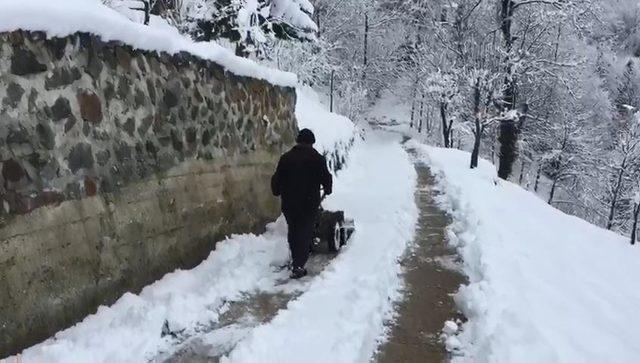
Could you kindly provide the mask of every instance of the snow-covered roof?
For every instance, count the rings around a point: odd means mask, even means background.
[[[213,42],[195,42],[181,34],[160,17],[152,17],[149,27],[132,21],[124,15],[106,6],[100,0],[66,0],[62,1],[42,0],[0,0],[0,32],[7,32],[20,29],[30,31],[43,31],[50,37],[63,37],[79,32],[95,34],[105,41],[119,41],[141,50],[164,52],[173,54],[185,51],[204,59],[210,60],[221,65],[234,74],[241,76],[246,76],[265,80],[275,85],[295,87],[297,80],[296,75],[259,65],[251,60],[235,56],[231,51]]]

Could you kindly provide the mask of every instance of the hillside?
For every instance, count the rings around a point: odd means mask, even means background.
[[[448,338],[447,347],[458,352],[455,361],[530,362],[635,362],[640,355],[637,337],[640,333],[640,318],[636,312],[640,294],[638,279],[640,275],[640,251],[629,244],[627,238],[592,225],[578,218],[567,215],[550,206],[533,194],[512,183],[497,179],[494,166],[485,160],[476,171],[468,169],[469,154],[463,151],[430,147],[412,141],[411,145],[440,177],[439,187],[443,193],[442,204],[452,214],[454,221],[450,228],[449,242],[456,245],[464,261],[463,269],[470,279],[470,284],[461,288],[455,299],[469,320],[461,328],[461,334]]]

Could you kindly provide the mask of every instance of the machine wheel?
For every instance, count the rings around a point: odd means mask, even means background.
[[[338,252],[344,244],[344,232],[339,222],[336,222],[333,229],[332,233],[327,240],[328,246],[329,251],[334,252]]]

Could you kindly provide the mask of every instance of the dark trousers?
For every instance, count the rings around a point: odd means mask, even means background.
[[[304,267],[309,257],[312,244],[314,230],[317,214],[317,210],[312,211],[292,212],[283,212],[288,226],[288,242],[292,257],[292,263],[293,267]]]

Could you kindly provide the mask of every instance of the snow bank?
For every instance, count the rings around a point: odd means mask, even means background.
[[[60,332],[55,337],[22,352],[23,362],[140,362],[150,360],[160,351],[171,350],[171,336],[162,337],[163,325],[167,322],[169,330],[187,336],[195,334],[201,325],[216,322],[226,302],[240,300],[246,292],[272,288],[277,280],[286,276],[286,272],[274,273],[273,266],[285,263],[289,256],[285,241],[286,235],[286,223],[282,220],[270,225],[264,235],[236,235],[217,244],[215,249],[205,261],[192,270],[178,270],[166,275],[160,280],[144,288],[138,296],[127,292],[111,307],[101,306],[96,313],[75,326]]]
[[[159,17],[152,17],[150,27],[129,20],[126,16],[104,5],[98,0],[66,0],[62,1],[40,0],[0,0],[0,32],[19,30],[44,31],[51,37],[63,37],[79,32],[85,32],[95,34],[105,41],[120,41],[141,50],[164,52],[173,54],[185,51],[202,58],[218,63],[234,74],[262,79],[276,85],[294,87],[298,80],[294,74],[265,67],[245,58],[236,57],[232,52],[213,42],[194,42],[181,34]]]
[[[314,132],[317,142],[314,146],[318,151],[327,155],[330,160],[335,152],[340,156],[346,155],[354,139],[356,130],[352,121],[341,115],[329,112],[326,107],[321,102],[317,93],[310,88],[305,86],[299,86],[296,91],[297,95],[296,114],[299,128],[309,128]]]
[[[341,173],[335,187],[335,193],[325,202],[328,209],[342,209],[356,221],[356,233],[350,242],[325,271],[313,281],[306,292],[296,300],[291,302],[269,323],[253,330],[225,360],[231,362],[301,362],[367,362],[375,350],[379,336],[383,333],[383,323],[389,312],[401,286],[399,259],[413,237],[418,212],[414,197],[416,173],[412,163],[399,142],[400,136],[370,133],[366,142],[357,141],[351,153],[349,167]]]
[[[414,142],[410,145],[419,150],[426,161],[441,176],[441,186],[445,194],[444,205],[449,208],[455,220],[450,231],[450,242],[457,245],[464,260],[464,268],[470,279],[470,284],[461,288],[455,299],[469,319],[458,336],[463,348],[455,361],[495,362],[637,362],[640,355],[640,345],[636,339],[640,334],[640,316],[637,312],[640,301],[640,250],[629,245],[627,239],[552,208],[532,194],[514,184],[497,179],[494,166],[483,159],[478,170],[468,170],[469,154],[461,151],[428,147]]]

